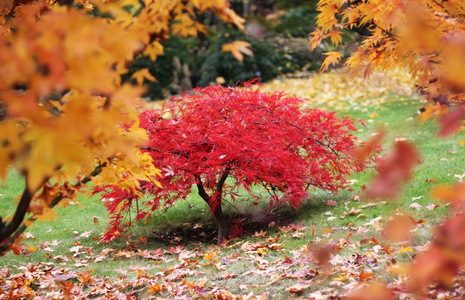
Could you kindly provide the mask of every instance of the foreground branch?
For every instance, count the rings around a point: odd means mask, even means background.
[[[16,211],[15,216],[11,222],[6,227],[2,227],[1,218],[0,219],[0,238],[0,256],[4,255],[8,251],[10,244],[13,244],[18,237],[29,227],[25,225],[24,218],[32,198],[35,193],[30,193],[26,187]],[[103,164],[96,166],[92,173],[72,186],[76,188],[89,182],[91,178],[96,176],[100,174],[107,163],[103,163]],[[65,196],[61,193],[54,198],[48,206],[50,209],[55,207]],[[3,233],[4,229],[11,225],[14,221],[16,226],[15,230],[10,229],[7,234]],[[31,223],[37,220],[37,215],[34,215],[29,218],[27,223]],[[16,222],[15,222],[15,218],[19,211],[24,211],[24,214],[18,216]],[[23,198],[25,198],[25,201],[22,205]],[[26,206],[27,199],[29,199]]]
[[[35,192],[31,192],[26,185],[12,220],[7,223],[0,222],[0,243],[2,243],[14,233],[20,226],[23,221],[29,207],[29,205]],[[1,255],[1,250],[0,253]]]

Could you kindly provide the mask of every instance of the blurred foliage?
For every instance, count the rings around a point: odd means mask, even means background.
[[[285,10],[299,8],[306,8],[312,11],[316,12],[316,8],[317,6],[318,0],[274,0],[272,1],[277,8]]]
[[[234,84],[258,77],[263,81],[268,81],[280,75],[304,70],[314,70],[318,68],[323,60],[322,50],[329,51],[324,46],[320,49],[310,52],[308,45],[308,34],[314,29],[314,22],[316,1],[301,1],[297,0],[289,1],[263,0],[259,1],[250,1],[248,9],[252,14],[247,17],[249,23],[259,27],[259,33],[255,34],[249,31],[243,32],[223,23],[217,18],[205,16],[201,21],[209,27],[209,34],[187,39],[172,36],[166,41],[162,42],[164,49],[164,55],[159,56],[156,62],[152,62],[148,57],[142,57],[135,60],[129,67],[129,72],[122,80],[129,81],[134,73],[139,70],[145,68],[158,80],[154,82],[144,81],[147,88],[145,96],[151,100],[166,98],[196,86],[205,86],[218,83],[229,85]],[[241,40],[249,42],[254,55],[245,57],[243,62],[239,62],[229,53],[221,51],[223,45],[236,40]],[[246,8],[243,1],[232,1],[233,8],[239,12]]]
[[[182,82],[190,81],[190,70],[195,69],[196,62],[192,53],[196,51],[196,46],[197,42],[195,38],[183,38],[172,36],[166,41],[162,42],[164,49],[164,55],[159,56],[155,62],[151,61],[150,57],[146,56],[137,59],[130,65],[128,74],[123,77],[123,80],[131,80],[132,74],[141,69],[148,68],[150,72],[158,81],[145,81],[145,85],[147,89],[145,96],[154,99],[162,99],[178,93],[182,92],[184,86]]]
[[[244,81],[259,76],[262,80],[266,81],[279,75],[278,66],[280,62],[279,52],[267,43],[245,35],[244,33],[230,28],[226,28],[223,34],[217,33],[211,37],[212,41],[211,45],[202,57],[202,65],[200,69],[201,76],[198,85],[201,86],[206,86],[211,83],[215,83],[217,77],[223,77],[225,80],[225,84],[234,84],[238,81]],[[223,45],[234,40],[243,40],[251,43],[251,49],[255,55],[245,57],[243,62],[238,61],[229,53],[220,51]]]
[[[310,8],[303,6],[304,7],[293,8],[289,9],[283,17],[280,23],[276,25],[273,29],[275,32],[283,34],[287,36],[298,37],[307,37],[312,28],[314,24],[314,20],[317,14],[316,11],[310,9]]]
[[[165,54],[158,57],[156,62],[152,62],[149,57],[142,57],[137,59],[130,65],[128,74],[124,76],[123,80],[135,80],[130,78],[137,70],[148,68],[150,73],[158,80],[154,82],[144,81],[147,88],[145,96],[151,100],[166,98],[196,86],[204,86],[216,84],[217,78],[224,78],[224,84],[234,84],[258,77],[263,81],[268,81],[282,74],[291,73],[310,66],[317,68],[318,64],[311,64],[312,57],[306,39],[296,39],[292,40],[274,37],[263,40],[259,40],[231,27],[223,26],[222,31],[216,30],[206,37],[202,37],[199,44],[199,38],[182,39],[177,37],[172,37],[163,43]],[[239,62],[228,52],[221,52],[222,45],[235,40],[243,40],[249,42],[254,55],[245,57],[243,62]]]

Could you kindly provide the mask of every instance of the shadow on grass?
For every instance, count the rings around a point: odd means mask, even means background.
[[[279,231],[279,227],[287,226],[291,224],[305,223],[311,216],[320,214],[329,209],[324,201],[329,199],[340,202],[353,196],[350,192],[343,192],[337,196],[324,193],[318,193],[307,200],[297,209],[288,204],[284,204],[279,207],[275,207],[269,208],[267,203],[264,201],[258,205],[253,205],[251,201],[242,201],[241,206],[231,205],[226,205],[224,212],[228,221],[230,239],[234,240],[240,238],[248,238],[260,231],[267,231],[271,234]],[[169,245],[217,244],[217,225],[210,213],[206,213],[196,218],[191,215],[183,215],[176,212],[179,207],[172,207],[173,212],[171,212],[179,218],[164,221],[164,222],[152,225],[153,230],[147,234],[147,241]],[[150,223],[143,226],[151,226]]]

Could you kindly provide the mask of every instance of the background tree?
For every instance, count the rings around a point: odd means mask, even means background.
[[[8,249],[18,249],[14,242],[32,221],[38,218],[53,218],[52,208],[58,203],[66,204],[84,184],[93,179],[95,185],[108,181],[118,182],[125,177],[124,188],[138,189],[137,179],[155,183],[158,171],[151,162],[151,157],[137,149],[147,140],[146,132],[139,127],[137,108],[141,106],[139,98],[144,91],[142,87],[121,82],[121,76],[126,72],[126,65],[139,55],[146,54],[154,60],[164,51],[159,41],[167,39],[170,33],[183,37],[196,35],[198,30],[205,30],[195,19],[195,10],[202,12],[210,10],[226,22],[231,22],[242,28],[242,21],[229,7],[228,2],[222,0],[204,1],[151,1],[123,0],[110,3],[106,1],[68,0],[10,0],[0,4],[0,101],[2,105],[2,120],[0,124],[0,174],[4,180],[8,170],[13,166],[25,177],[26,185],[12,218],[0,218],[0,255]],[[143,69],[132,75],[140,85],[145,79],[156,80],[147,70]],[[23,221],[28,211],[31,215],[29,220]]]
[[[462,103],[464,99],[465,81],[462,73],[465,62],[465,28],[464,23],[465,7],[461,1],[438,1],[434,0],[416,1],[359,1],[319,0],[319,7],[320,13],[317,20],[318,29],[312,32],[313,37],[310,42],[311,49],[315,49],[325,39],[329,38],[333,44],[338,45],[342,42],[343,35],[353,28],[362,27],[367,35],[360,38],[357,50],[344,62],[352,72],[363,72],[367,78],[374,69],[385,70],[399,68],[404,68],[409,71],[419,91],[426,96],[429,105],[423,115],[423,120],[433,115],[441,115],[448,111],[450,107]],[[339,62],[342,52],[338,51],[326,53],[327,57],[321,68],[323,72],[329,65]],[[455,114],[449,125],[459,125],[457,121],[465,114],[461,108],[459,113]]]
[[[160,109],[144,111],[140,116],[141,126],[146,129],[150,139],[149,146],[142,149],[153,158],[154,164],[162,169],[161,188],[149,182],[141,182],[139,190],[126,190],[114,185],[105,185],[96,190],[106,190],[102,198],[111,216],[112,222],[104,240],[112,240],[127,226],[122,222],[124,210],[135,209],[138,200],[138,214],[136,219],[150,218],[151,213],[163,203],[166,208],[191,193],[192,185],[196,185],[199,196],[207,202],[218,225],[218,238],[220,242],[227,237],[227,223],[222,211],[223,200],[227,197],[235,200],[239,188],[243,188],[253,197],[260,197],[260,190],[253,186],[261,186],[270,194],[270,206],[286,201],[296,208],[309,197],[308,188],[319,188],[333,193],[346,186],[346,175],[355,169],[362,169],[364,164],[358,164],[349,157],[358,140],[350,132],[356,129],[352,120],[336,117],[335,113],[317,109],[301,109],[304,100],[281,93],[264,93],[249,83],[244,87],[219,87],[196,88],[194,94],[172,99]],[[150,198],[140,198],[141,191],[152,194]]]

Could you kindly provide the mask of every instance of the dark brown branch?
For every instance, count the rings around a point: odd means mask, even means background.
[[[372,20],[372,24],[378,28],[385,34],[389,37],[396,41],[399,41],[399,36],[398,36],[394,33],[388,30],[383,28],[373,21]]]
[[[217,189],[216,187],[217,192],[221,195],[223,190],[223,186],[225,182],[229,175],[230,168],[228,166],[223,173],[217,184]]]
[[[150,147],[139,147],[139,149],[144,150],[149,150],[157,152],[160,152],[160,150],[156,148]]]
[[[15,12],[16,8],[20,5],[20,1],[16,0],[15,1],[14,0],[11,8],[8,14],[6,15],[5,16],[5,20],[13,19],[15,16]]]
[[[70,7],[74,5],[74,1],[72,0],[63,0],[59,2],[59,5],[64,6],[66,6]]]
[[[5,242],[0,245],[0,257],[8,250],[10,244],[14,243],[14,242],[27,228],[23,221],[24,219],[24,215],[21,220],[21,224],[14,232],[11,236],[5,238]],[[107,163],[103,163],[103,164],[96,166],[90,175],[85,177],[75,184],[74,183],[73,187],[78,187],[87,183],[94,177],[100,174]],[[48,206],[48,208],[53,208],[63,199],[64,195],[60,193],[54,198]],[[27,220],[31,223],[37,220],[37,216],[32,216]],[[0,224],[1,222],[1,216],[0,218]],[[29,207],[29,203],[28,205],[27,207]],[[31,197],[32,200],[32,194]],[[24,192],[23,195],[24,197]]]
[[[18,205],[17,205],[15,213],[11,221],[7,223],[0,223],[0,243],[3,243],[7,239],[19,228],[23,221],[29,207],[29,205],[36,191],[30,191],[27,185],[25,187]],[[26,183],[27,181],[27,174],[26,176]],[[48,179],[44,181],[45,183]]]
[[[331,151],[332,152],[337,156],[338,160],[341,160],[339,153],[335,150],[328,144],[326,144],[318,140],[314,139],[313,139],[317,145],[318,144],[326,153],[326,149],[324,149],[325,147],[330,149]]]
[[[210,197],[206,191],[201,180],[200,176],[198,175],[196,175],[195,178],[197,179],[197,183],[196,183],[198,190],[198,192],[202,199],[208,203],[209,202],[211,198]]]
[[[169,150],[170,153],[179,155],[184,157],[188,159],[190,159],[189,155],[184,152],[176,150]],[[158,149],[153,147],[139,147],[139,149],[144,150],[148,150],[156,152],[162,152]]]

